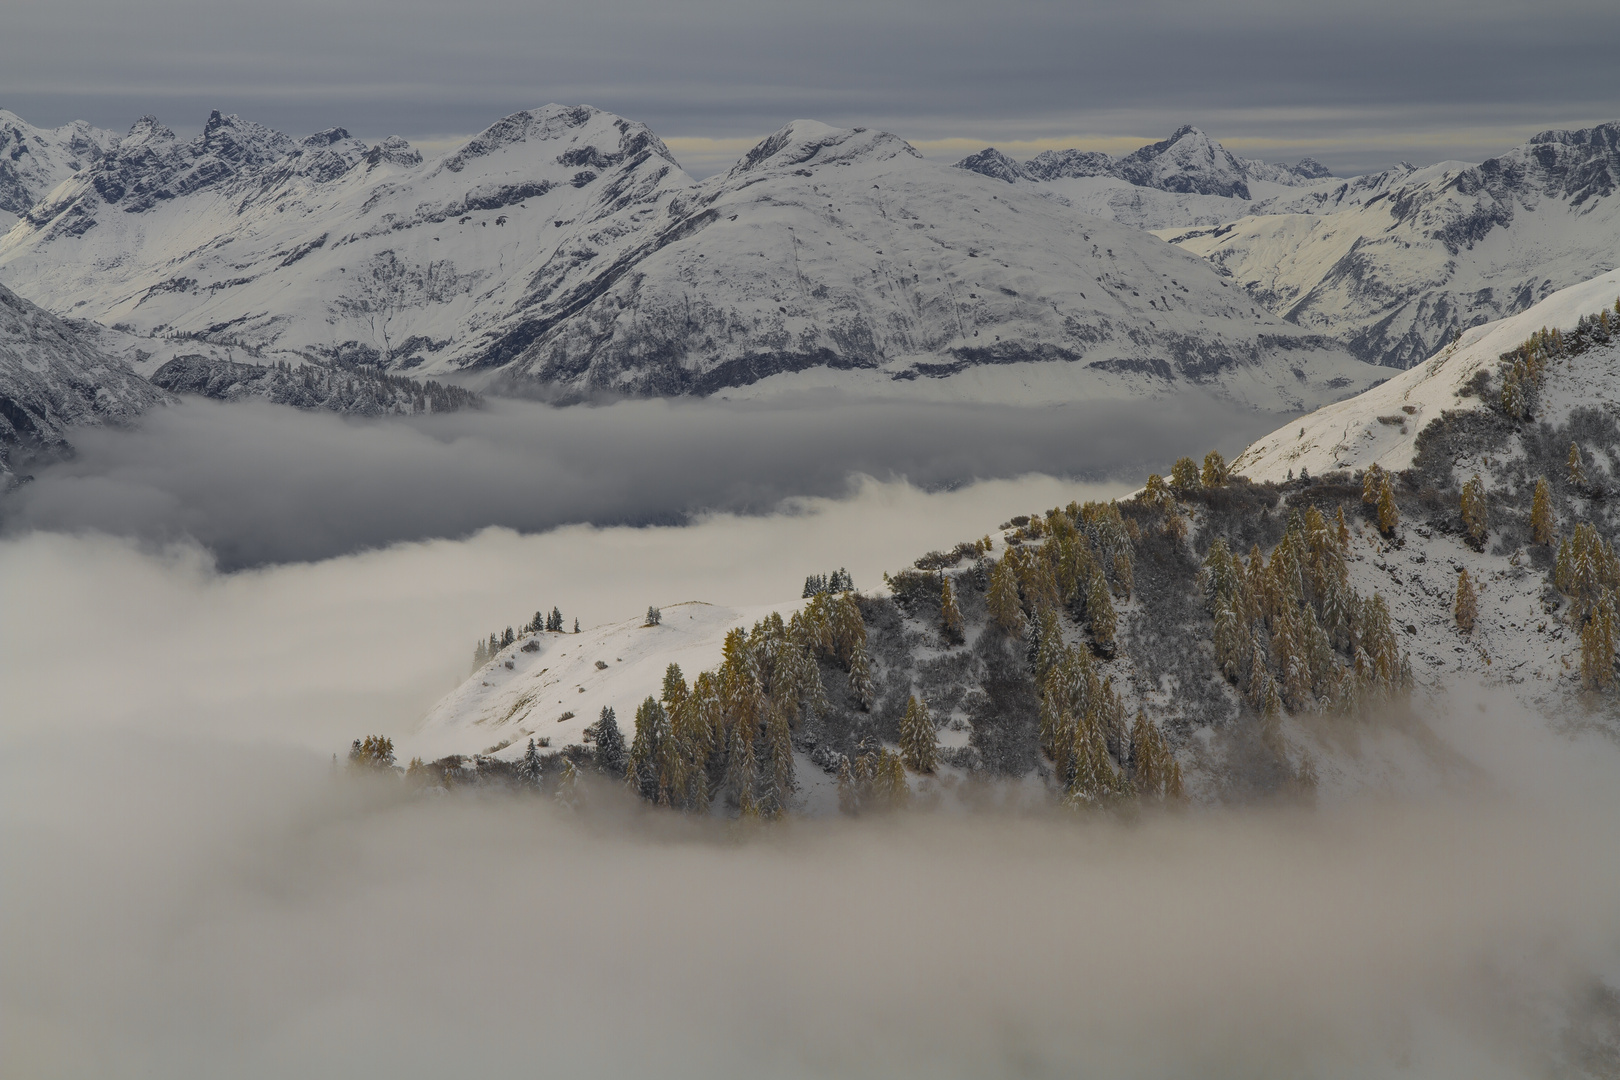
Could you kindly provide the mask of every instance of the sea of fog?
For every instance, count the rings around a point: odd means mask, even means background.
[[[981,535],[1012,515],[1129,490],[1135,465],[1220,443],[1192,412],[1096,414],[832,413],[644,407],[559,413],[502,403],[477,417],[391,427],[258,409],[188,406],[159,414],[138,432],[96,435],[6,509],[0,577],[0,1075],[24,1077],[853,1076],[891,1077],[1537,1077],[1613,1060],[1620,975],[1620,752],[1597,736],[1554,732],[1504,701],[1460,691],[1430,726],[1474,766],[1450,789],[1396,799],[1373,792],[1320,809],[1197,810],[1148,817],[901,815],[753,828],[679,820],[597,787],[574,814],[543,800],[476,792],[416,797],[332,767],[355,734],[404,732],[465,675],[474,638],[554,604],[589,627],[690,598],[742,606],[796,598],[805,574],[846,567],[865,589],[922,552]]]

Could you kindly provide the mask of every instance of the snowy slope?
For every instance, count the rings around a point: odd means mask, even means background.
[[[497,754],[504,758],[520,757],[529,738],[547,739],[553,751],[581,742],[584,729],[597,721],[604,706],[614,708],[621,731],[633,735],[635,710],[648,695],[658,696],[668,663],[679,663],[688,680],[719,665],[724,638],[733,627],[746,629],[775,610],[788,617],[803,604],[800,600],[754,608],[731,608],[693,601],[663,607],[661,625],[649,628],[641,618],[592,628],[577,634],[550,632],[522,636],[483,666],[432,710],[417,731],[400,741],[401,756],[432,760],[450,754]],[[531,644],[540,646],[535,652],[524,651]]]
[[[1316,475],[1339,469],[1358,470],[1374,464],[1395,472],[1411,466],[1418,436],[1425,425],[1447,411],[1485,409],[1485,401],[1458,393],[1482,369],[1496,376],[1500,355],[1520,345],[1532,334],[1543,329],[1569,329],[1582,317],[1613,306],[1620,295],[1619,269],[1555,293],[1523,313],[1465,331],[1455,345],[1363,394],[1325,407],[1253,443],[1234,463],[1234,468],[1255,480],[1280,481],[1305,469]],[[1556,420],[1576,405],[1620,401],[1620,367],[1610,349],[1550,364],[1542,397],[1544,417]]]
[[[1318,200],[1309,196],[1256,208],[1253,214],[1220,227],[1160,232],[1167,239],[1206,258],[1247,289],[1263,305],[1292,323],[1342,338],[1363,360],[1403,368],[1425,359],[1458,330],[1520,312],[1559,289],[1585,281],[1620,264],[1620,122],[1583,130],[1542,132],[1525,145],[1476,166],[1447,162],[1384,181],[1384,190],[1368,195],[1375,185]]]
[[[142,379],[122,363],[97,351],[61,320],[0,286],[0,487],[15,467],[35,458],[59,455],[71,451],[68,428],[74,424],[128,423],[146,408],[166,400],[167,395]]]
[[[186,141],[147,117],[104,159],[36,207],[0,244],[0,277],[35,300],[109,326],[158,361],[205,348],[164,345],[178,337],[280,357],[374,363],[418,377],[470,371],[568,401],[602,391],[644,394],[706,393],[806,369],[876,373],[889,382],[943,378],[980,365],[1035,364],[1075,369],[1061,392],[1083,396],[1111,386],[1143,394],[1186,381],[1217,386],[1263,408],[1299,409],[1344,395],[1377,377],[1336,346],[1287,326],[1229,287],[1202,262],[1135,230],[1097,221],[1056,199],[922,160],[905,141],[881,132],[796,122],[760,144],[729,172],[694,185],[647,128],[589,107],[548,107],[507,117],[461,148],[428,162],[396,139],[367,149],[337,128],[300,141],[216,112],[200,136]]]
[[[114,132],[94,128],[84,121],[78,121],[53,129],[36,128],[9,111],[0,108],[0,236],[8,231],[17,219],[60,184],[91,166],[119,142]]]

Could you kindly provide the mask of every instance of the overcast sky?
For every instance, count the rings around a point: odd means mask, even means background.
[[[8,0],[0,41],[0,105],[47,126],[81,118],[122,131],[141,113],[156,112],[178,131],[196,131],[212,107],[299,133],[339,124],[362,136],[442,140],[475,132],[504,114],[550,101],[591,103],[651,124],[695,173],[706,173],[795,116],[889,128],[936,157],[951,158],[991,143],[1020,153],[1069,144],[1123,152],[1191,121],[1243,154],[1291,160],[1308,153],[1343,174],[1407,160],[1478,159],[1543,129],[1620,118],[1620,92],[1610,36],[1597,31],[1615,18],[1612,0],[1377,0],[1329,4],[1257,0],[742,0],[89,0]]]

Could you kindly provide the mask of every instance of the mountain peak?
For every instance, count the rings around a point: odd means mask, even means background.
[[[818,166],[835,163],[846,164],[859,160],[880,161],[904,155],[921,158],[921,154],[906,141],[890,133],[862,127],[842,129],[814,120],[800,119],[791,122],[756,145],[729,171],[731,175],[776,168]]]
[[[982,151],[955,163],[953,167],[974,172],[1010,183],[1025,178],[1024,167],[992,146]]]

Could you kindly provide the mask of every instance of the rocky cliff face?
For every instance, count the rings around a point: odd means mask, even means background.
[[[0,234],[61,183],[93,165],[119,141],[116,135],[79,121],[54,129],[36,128],[9,111],[0,110]]]
[[[164,400],[166,395],[140,378],[125,365],[96,351],[59,319],[0,286],[0,488],[9,483],[14,467],[72,452],[67,429],[76,424],[129,423],[144,410]]]

